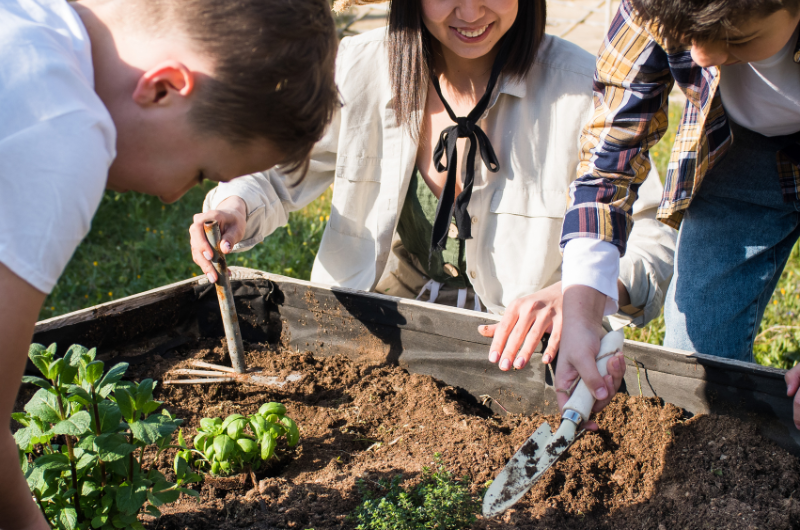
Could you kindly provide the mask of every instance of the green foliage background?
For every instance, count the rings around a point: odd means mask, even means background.
[[[194,276],[201,273],[191,259],[188,230],[193,215],[201,209],[204,195],[215,184],[207,183],[193,189],[174,205],[164,205],[156,198],[134,193],[106,192],[93,223],[91,232],[79,247],[53,292],[47,299],[40,315],[41,320],[140,292]],[[291,214],[289,225],[280,229],[249,252],[235,255],[228,263],[264,270],[302,279],[308,279],[330,210],[331,189],[303,210]],[[797,321],[800,310],[800,249],[796,246],[766,311],[755,347],[756,359],[760,364],[788,369],[800,360],[800,326]],[[666,136],[653,150],[653,157],[663,179],[680,114],[680,106],[670,108],[670,127]],[[660,345],[664,334],[663,315],[644,328],[626,330],[627,338]]]

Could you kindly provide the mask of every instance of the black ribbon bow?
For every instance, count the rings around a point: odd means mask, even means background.
[[[454,207],[459,239],[471,239],[470,217],[467,207],[471,198],[474,180],[475,155],[479,147],[482,160],[489,171],[495,173],[500,169],[497,157],[489,139],[477,123],[486,110],[508,54],[507,46],[510,41],[506,41],[502,46],[494,62],[485,93],[467,117],[456,117],[449,105],[443,97],[437,75],[431,70],[431,77],[434,87],[448,114],[455,124],[443,130],[434,149],[433,159],[436,170],[440,172],[447,171],[447,177],[437,206],[431,240],[430,255],[445,248]],[[458,159],[456,143],[459,138],[469,138],[469,148],[466,161],[466,175],[462,192],[455,198]],[[442,164],[442,158],[446,154],[446,162]]]

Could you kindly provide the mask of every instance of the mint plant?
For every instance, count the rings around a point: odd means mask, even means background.
[[[194,462],[197,467],[208,468],[213,475],[228,475],[239,471],[247,466],[256,467],[273,456],[278,438],[285,436],[288,447],[294,447],[299,441],[299,431],[295,422],[287,416],[285,406],[279,403],[271,402],[261,406],[258,412],[248,417],[238,414],[229,415],[224,421],[220,418],[203,418],[194,441],[195,450],[200,454]]]
[[[181,493],[197,496],[197,491],[186,488],[186,484],[200,480],[201,476],[189,471],[180,451],[175,461],[176,482],[169,481],[154,467],[162,452],[169,447],[186,448],[171,445],[172,434],[182,422],[165,410],[155,413],[163,403],[152,398],[156,382],[148,378],[138,383],[121,380],[129,365],[120,362],[105,373],[103,362],[96,360],[96,350],[77,345],[71,346],[63,358],[55,359],[56,344],[46,348],[34,343],[29,349],[29,358],[44,377],[24,376],[23,381],[40,387],[21,412],[12,416],[22,427],[15,432],[14,437],[19,448],[21,465],[31,491],[51,526],[62,530],[83,529],[143,528],[137,517],[143,508],[152,516],[161,516],[157,506],[176,501]],[[155,457],[147,468],[143,464],[145,449],[148,445],[155,447]]]
[[[403,479],[402,475],[395,476],[391,481],[383,480],[378,481],[379,492],[372,492],[363,480],[358,483],[364,500],[350,516],[355,521],[357,530],[416,530],[420,529],[459,530],[470,527],[477,519],[476,514],[480,512],[480,499],[470,494],[467,476],[457,481],[441,462],[441,458],[438,452],[435,456],[436,470],[423,466],[422,479],[418,485],[407,491],[401,485]]]

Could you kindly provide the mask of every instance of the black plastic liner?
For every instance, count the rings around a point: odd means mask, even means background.
[[[347,289],[327,287],[254,270],[232,267],[232,284],[244,342],[280,343],[321,356],[339,354],[398,364],[413,373],[428,374],[450,385],[463,389],[463,397],[484,403],[498,413],[558,412],[551,374],[535,355],[525,368],[504,373],[487,360],[491,341],[476,332],[479,325],[500,321],[496,316]],[[637,396],[641,384],[644,396],[657,396],[684,409],[688,415],[711,413],[734,416],[755,424],[763,435],[800,457],[800,433],[792,422],[792,400],[787,397],[782,370],[627,341],[624,350],[628,365],[623,389]],[[182,344],[201,338],[224,338],[224,333],[215,289],[203,276],[38,323],[33,341],[47,345],[57,342],[61,353],[74,343],[97,348],[100,353],[116,361],[166,353]]]

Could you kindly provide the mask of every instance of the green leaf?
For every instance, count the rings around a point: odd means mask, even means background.
[[[161,406],[163,402],[151,400],[144,403],[142,407],[138,407],[145,416],[149,415]]]
[[[32,437],[31,428],[25,427],[16,431],[13,436],[15,440],[18,447],[25,452],[29,452],[31,445]]]
[[[129,423],[135,420],[135,416],[136,412],[133,397],[127,388],[118,387],[115,391],[114,394],[118,406],[123,416]]]
[[[58,521],[62,527],[66,530],[74,530],[77,526],[77,512],[75,508],[71,506],[65,506],[59,511],[58,516]]]
[[[98,456],[99,455],[87,452],[81,456],[76,464],[76,470],[82,470],[96,463]]]
[[[98,449],[99,457],[106,462],[112,462],[123,458],[136,449],[136,446],[129,443],[127,437],[119,433],[106,433],[97,437],[95,441],[95,445]]]
[[[89,393],[84,389],[80,386],[72,384],[74,385],[70,385],[67,391],[69,396],[69,401],[76,401],[87,407],[92,406],[92,399]]]
[[[256,437],[260,439],[263,435],[266,429],[266,420],[263,416],[255,415],[250,417],[250,425],[252,430]]]
[[[273,455],[277,443],[275,438],[272,437],[269,433],[265,433],[261,440],[261,459],[266,461]]]
[[[215,453],[220,461],[225,461],[230,455],[234,448],[234,443],[232,439],[223,433],[222,435],[216,436],[213,443],[215,449]]]
[[[294,447],[299,441],[300,436],[299,434],[299,430],[295,422],[290,418],[285,416],[281,418],[281,422],[286,430],[287,445],[290,447]]]
[[[108,515],[99,515],[95,517],[94,517],[91,522],[91,526],[96,529],[101,527],[106,523],[108,519]]]
[[[61,375],[61,384],[66,385],[74,382],[76,376],[79,372],[81,364],[81,352],[87,349],[78,345],[74,345],[69,348],[64,357],[65,367]]]
[[[63,371],[65,366],[64,358],[60,358],[55,360],[50,364],[48,373],[47,373],[46,377],[51,380],[55,381],[58,377]]]
[[[118,488],[116,498],[116,505],[123,514],[136,514],[141,508],[147,499],[147,484],[143,481],[136,481],[131,485],[123,485]]]
[[[266,417],[267,416],[273,414],[279,415],[284,415],[286,412],[286,407],[280,403],[274,402],[270,402],[262,405],[259,409],[258,414]]]
[[[158,518],[162,515],[160,510],[158,510],[154,504],[151,504],[147,506],[146,511],[148,514],[156,518]],[[148,501],[150,498],[150,496],[148,492]]]
[[[45,389],[49,389],[53,387],[50,382],[43,378],[38,377],[34,376],[26,376],[28,375],[22,377],[22,382],[35,385]]]
[[[243,415],[239,414],[232,414],[227,417],[223,422],[221,428],[223,431],[226,430],[231,423],[241,420],[246,418]]]
[[[222,420],[219,418],[204,418],[200,420],[200,429],[208,433],[213,434],[217,434],[217,431],[221,431]]]
[[[11,415],[13,420],[17,422],[26,427],[30,426],[30,417],[27,413],[23,412],[16,412]]]
[[[236,440],[236,443],[241,450],[243,452],[247,454],[254,453],[258,451],[258,444],[254,441],[248,438],[240,438]]]
[[[81,496],[90,496],[97,492],[101,491],[96,483],[91,480],[84,480],[81,484]]]
[[[122,413],[118,405],[110,401],[106,400],[98,404],[98,412],[100,419],[100,428],[102,432],[111,432],[119,428],[122,417]]]
[[[227,428],[227,432],[228,436],[235,440],[239,439],[241,437],[245,427],[247,424],[247,419],[243,417],[230,423]]]
[[[196,449],[202,452],[206,449],[210,435],[206,433],[201,433],[194,437],[193,444]]]
[[[45,470],[41,467],[33,465],[29,469],[25,474],[25,477],[30,489],[32,490],[39,491],[46,485],[44,478],[44,472]]]
[[[76,436],[76,437],[80,436],[88,431],[91,423],[91,415],[85,410],[76,413],[70,417],[57,423],[52,430],[54,434],[60,434]]]
[[[189,467],[187,460],[180,455],[179,453],[174,460],[173,468],[178,479],[182,478],[186,473]]]
[[[129,420],[129,426],[135,438],[147,444],[155,444],[160,437],[159,426],[154,424],[143,421],[136,421],[130,422]]]
[[[56,423],[61,421],[57,397],[45,389],[40,389],[34,395],[24,408],[28,413],[47,423]]]
[[[29,351],[29,358],[43,376],[48,377],[49,371],[49,366],[52,360],[52,355],[39,344],[31,344]]]
[[[85,370],[85,379],[89,384],[94,385],[100,380],[103,375],[104,367],[104,363],[101,361],[93,361],[86,365]]]
[[[45,471],[49,470],[56,471],[65,471],[70,469],[70,463],[67,455],[60,453],[54,453],[52,454],[44,455],[38,458],[34,461],[35,465]]]
[[[135,400],[136,408],[139,410],[143,410],[148,402],[152,400],[153,396],[153,391],[156,386],[156,381],[149,379],[144,379],[139,384],[136,393]]]
[[[115,386],[121,379],[128,367],[128,363],[119,363],[108,371],[97,386],[99,394],[103,397],[108,396],[111,391],[114,390]]]

